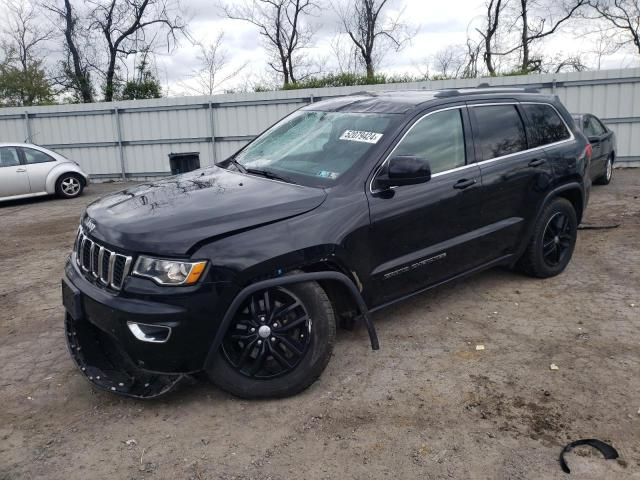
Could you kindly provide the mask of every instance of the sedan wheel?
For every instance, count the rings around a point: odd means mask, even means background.
[[[609,184],[612,178],[613,174],[613,157],[610,155],[606,162],[603,174],[594,182],[601,185],[605,185]]]
[[[82,193],[83,187],[83,183],[77,175],[73,174],[63,174],[58,180],[56,187],[56,192],[60,197],[65,198],[74,198],[78,196]]]

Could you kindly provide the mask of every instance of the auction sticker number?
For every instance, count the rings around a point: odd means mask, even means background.
[[[340,140],[344,140],[369,143],[376,144],[383,135],[381,133],[362,131],[347,130],[341,135]]]

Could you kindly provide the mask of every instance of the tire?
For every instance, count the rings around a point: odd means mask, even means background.
[[[599,185],[608,185],[612,179],[613,171],[613,155],[610,155],[605,163],[604,171],[602,175],[596,179],[595,183]]]
[[[60,176],[56,182],[56,193],[58,197],[66,199],[76,198],[81,195],[84,188],[84,181],[77,173],[65,173]]]
[[[577,236],[577,222],[576,213],[572,204],[566,198],[555,198],[546,206],[536,222],[533,234],[525,251],[518,264],[521,270],[531,276],[539,278],[548,278],[559,274],[565,269],[571,258],[574,250]]]
[[[332,306],[326,293],[317,282],[306,282],[272,289],[257,293],[251,297],[240,307],[227,332],[216,357],[207,373],[211,381],[224,390],[236,396],[249,399],[276,398],[294,395],[309,387],[322,373],[330,360],[336,336],[336,322]],[[296,360],[283,337],[306,349],[300,359]],[[294,304],[296,300],[300,305],[284,315],[277,314]],[[260,320],[261,316],[271,316],[270,311],[276,313],[265,321]],[[299,319],[305,317],[304,310],[310,321],[301,323]],[[265,352],[262,362],[258,362],[260,352]],[[264,308],[266,297],[270,305],[269,310]],[[274,329],[267,336],[263,336],[270,327]],[[249,373],[256,368],[260,368],[254,375]],[[251,351],[242,359],[244,351]],[[288,297],[292,300],[287,302],[283,300]],[[252,328],[258,331],[251,333]]]

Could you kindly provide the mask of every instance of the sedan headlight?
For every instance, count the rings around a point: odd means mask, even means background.
[[[133,271],[133,275],[149,278],[161,285],[190,285],[194,284],[198,281],[205,269],[207,261],[192,262],[158,259],[144,256],[140,256],[137,261]]]

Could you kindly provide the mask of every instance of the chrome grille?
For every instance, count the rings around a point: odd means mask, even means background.
[[[132,261],[132,257],[118,253],[108,249],[96,242],[91,240],[80,228],[75,242],[76,262],[85,276],[94,280],[99,284],[110,287],[117,290],[121,289],[124,281],[130,270]]]

